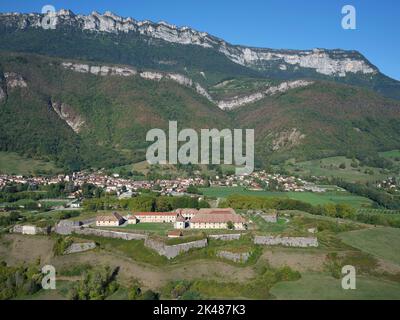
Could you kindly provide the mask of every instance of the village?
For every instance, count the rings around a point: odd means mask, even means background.
[[[101,170],[94,172],[75,172],[69,175],[62,174],[50,177],[42,176],[29,177],[18,175],[0,175],[0,189],[9,184],[27,184],[33,186],[47,185],[63,183],[69,183],[79,189],[73,192],[68,196],[71,198],[77,198],[81,197],[81,191],[79,188],[85,184],[90,184],[103,189],[107,194],[115,194],[121,199],[126,198],[130,198],[142,190],[150,190],[165,195],[177,196],[191,194],[187,191],[190,186],[201,187],[207,186],[212,187],[243,187],[255,191],[260,191],[264,190],[288,192],[290,191],[297,192],[324,192],[325,189],[297,177],[278,174],[267,173],[266,171],[256,171],[249,175],[223,175],[205,179],[200,172],[195,171],[193,177],[179,178],[168,180],[161,179],[153,180],[136,180],[123,178],[118,174],[108,175]]]

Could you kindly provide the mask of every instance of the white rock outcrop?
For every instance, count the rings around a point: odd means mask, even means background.
[[[273,151],[277,151],[286,148],[286,149],[291,148],[292,148],[301,144],[302,142],[306,137],[306,135],[302,133],[296,128],[291,128],[293,129],[288,129],[278,133],[276,133],[274,138],[273,138],[271,147]]]
[[[0,102],[1,102],[6,98],[6,94],[2,87],[0,87]]]
[[[145,71],[140,73],[140,76],[145,79],[152,80],[160,81],[165,76],[161,73],[155,72]]]
[[[104,66],[91,66],[87,64],[76,64],[69,62],[64,62],[61,64],[65,69],[69,69],[76,72],[85,73],[90,73],[103,76],[109,75],[126,76],[124,77],[132,76],[137,74],[137,71],[135,69],[126,67]]]
[[[12,72],[7,72],[3,74],[6,81],[6,85],[8,90],[16,88],[25,88],[28,86],[26,82],[22,76],[16,73]]]
[[[262,63],[273,61],[283,62],[286,64],[280,64],[278,68],[282,71],[287,71],[287,65],[294,65],[298,67],[309,68],[314,70],[318,73],[330,76],[335,76],[344,77],[349,73],[375,74],[379,71],[368,64],[362,59],[351,58],[346,51],[342,50],[331,52],[321,49],[316,49],[305,51],[291,51],[287,52],[265,49],[255,49],[229,46],[226,44],[220,47],[219,51],[226,55],[231,60],[241,65],[258,67]],[[334,53],[337,57],[332,57]]]
[[[271,245],[269,246],[279,245],[293,247],[303,247],[301,248],[310,247],[318,247],[319,245],[317,238],[313,237],[291,237],[271,236],[255,236],[254,241],[255,244],[264,245]]]
[[[209,100],[209,101],[214,103],[214,101],[210,94],[199,83],[195,83],[189,78],[183,75],[175,73],[165,73],[150,71],[143,71],[139,73],[135,69],[126,67],[104,66],[90,66],[86,64],[76,64],[69,62],[63,62],[61,66],[72,71],[83,73],[89,73],[101,76],[105,76],[114,75],[127,77],[137,75],[146,80],[159,81],[163,79],[168,79],[178,83],[179,84],[184,86],[193,88],[197,93],[203,96]]]
[[[66,122],[73,130],[74,132],[79,133],[85,123],[84,119],[68,105],[64,103],[58,102],[51,102],[51,105],[54,111],[58,114],[60,118]]]
[[[231,109],[240,107],[249,104],[259,101],[267,96],[271,96],[278,93],[283,93],[291,89],[309,86],[314,83],[312,81],[298,80],[293,81],[283,82],[277,86],[271,86],[263,91],[255,93],[245,96],[237,96],[233,98],[226,100],[222,100],[217,103],[219,108],[224,109]]]

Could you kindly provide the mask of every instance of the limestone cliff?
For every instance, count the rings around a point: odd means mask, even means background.
[[[291,72],[290,66],[309,69],[323,75],[343,77],[349,74],[375,74],[379,72],[377,68],[371,64],[361,55],[355,51],[317,49],[309,50],[279,50],[264,48],[255,48],[233,45],[221,39],[204,32],[197,31],[188,27],[179,27],[167,23],[163,21],[156,23],[147,20],[143,21],[137,21],[129,17],[124,18],[107,11],[103,14],[96,12],[86,15],[75,14],[69,10],[62,10],[46,15],[33,13],[29,14],[9,13],[0,15],[7,26],[15,26],[20,29],[35,28],[56,28],[60,26],[73,26],[85,31],[111,33],[115,34],[132,32],[149,37],[163,40],[172,43],[200,46],[206,48],[212,48],[223,54],[232,61],[238,64],[258,69],[265,70],[273,66],[283,72]]]
[[[67,104],[60,102],[56,101],[52,101],[50,104],[53,109],[59,116],[62,119],[71,127],[74,132],[79,133],[85,123],[84,119],[76,112],[74,111],[72,107]]]

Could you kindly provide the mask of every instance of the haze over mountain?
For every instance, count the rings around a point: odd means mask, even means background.
[[[400,82],[386,76],[360,53],[355,51],[317,49],[309,50],[279,50],[232,45],[205,32],[199,32],[188,27],[179,28],[164,22],[156,23],[119,17],[109,12],[103,14],[77,15],[68,10],[61,10],[50,17],[39,14],[0,14],[0,144],[1,150],[10,150],[55,160],[68,168],[76,169],[89,166],[111,166],[131,162],[142,157],[145,146],[145,132],[153,127],[166,127],[169,120],[177,120],[181,127],[208,128],[243,127],[256,129],[257,155],[259,165],[294,157],[298,159],[315,158],[334,154],[358,155],[400,147]]]

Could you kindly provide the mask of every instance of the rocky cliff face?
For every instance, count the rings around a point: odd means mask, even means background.
[[[271,96],[278,93],[283,93],[291,89],[299,88],[301,87],[305,87],[312,84],[314,82],[310,81],[300,80],[293,81],[283,82],[277,86],[272,86],[268,87],[263,91],[254,93],[250,95],[243,96],[239,96],[232,98],[228,100],[223,100],[218,102],[218,106],[222,109],[233,109],[239,107],[259,101],[267,96]]]
[[[138,75],[142,78],[147,80],[158,81],[165,79],[171,80],[180,84],[187,87],[191,87],[199,94],[207,98],[210,102],[214,102],[214,101],[207,91],[198,83],[193,82],[191,79],[183,75],[175,73],[166,73],[149,71],[145,71],[139,72],[133,68],[123,67],[119,67],[104,65],[98,65],[94,66],[86,64],[66,62],[64,62],[60,65],[66,69],[76,72],[85,73],[89,73],[100,76],[121,76],[128,77]]]
[[[102,14],[94,12],[88,15],[76,15],[69,10],[61,10],[55,13],[46,15],[40,14],[24,14],[12,13],[0,15],[0,21],[10,28],[24,29],[29,28],[56,28],[60,26],[71,26],[86,31],[112,33],[127,33],[132,32],[149,37],[160,39],[172,43],[200,46],[206,48],[212,48],[223,54],[232,61],[238,64],[260,70],[268,70],[272,67],[282,72],[292,72],[292,68],[306,68],[322,75],[344,77],[349,74],[375,74],[379,72],[377,68],[368,62],[362,55],[355,51],[333,50],[316,49],[312,50],[275,50],[231,45],[223,40],[204,32],[200,32],[187,27],[179,27],[164,22],[154,23],[150,21],[137,21],[131,18],[124,18],[109,12]]]
[[[5,82],[2,78],[2,76],[0,73],[0,103],[4,101],[6,98],[6,93],[4,83]]]
[[[250,66],[262,69],[272,63],[279,64],[280,71],[289,71],[289,67],[291,66],[311,69],[323,75],[344,77],[350,73],[374,74],[378,73],[378,69],[371,65],[360,55],[356,52],[347,52],[343,50],[332,50],[316,49],[304,51],[284,51],[253,48],[233,47],[224,44],[219,50],[233,61],[244,66]]]
[[[16,73],[12,72],[7,72],[3,74],[6,82],[7,90],[11,90],[17,88],[25,88],[28,86],[26,82],[22,76]]]
[[[208,91],[199,84],[186,76],[175,73],[168,73],[149,71],[145,71],[139,72],[135,69],[126,67],[120,67],[105,65],[93,65],[78,63],[64,62],[60,65],[66,69],[76,72],[85,73],[90,73],[99,76],[121,76],[128,77],[137,75],[142,78],[147,80],[158,81],[165,79],[176,82],[183,86],[191,88],[221,109],[226,110],[237,108],[259,101],[267,96],[271,96],[278,93],[283,93],[289,90],[297,88],[309,86],[314,82],[311,81],[299,80],[283,82],[276,86],[267,86],[264,90],[248,95],[238,96],[225,100],[215,101]]]
[[[50,103],[53,109],[59,116],[62,119],[75,131],[73,132],[79,133],[82,127],[85,123],[84,119],[77,113],[74,111],[72,107],[64,103],[63,103],[55,101]]]
[[[28,85],[24,78],[20,75],[16,73],[12,72],[6,72],[3,74],[0,73],[0,102],[1,102],[5,101],[7,97],[7,93],[17,88],[26,88],[29,86]]]

